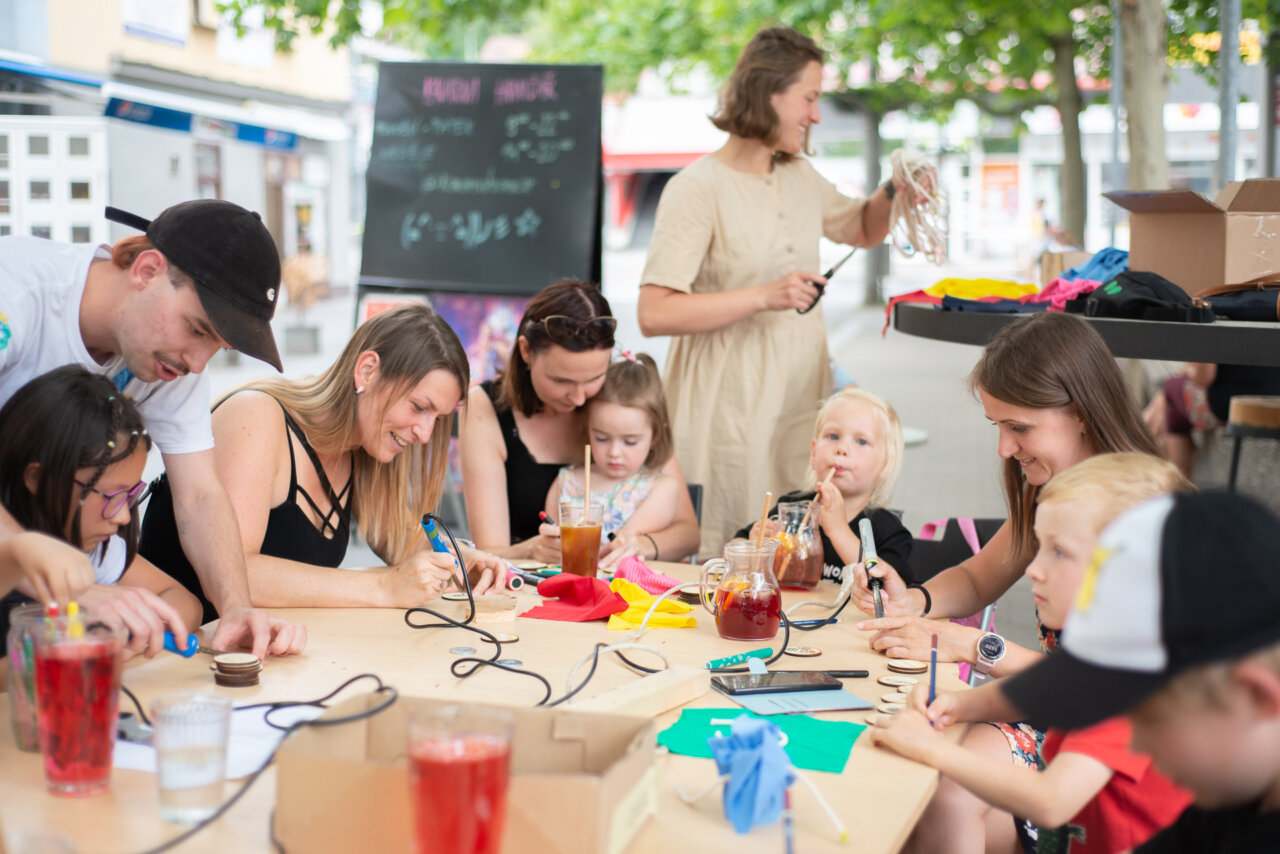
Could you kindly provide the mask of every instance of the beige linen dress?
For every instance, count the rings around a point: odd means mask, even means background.
[[[832,390],[823,314],[820,306],[805,316],[793,310],[762,312],[715,331],[675,337],[668,358],[665,381],[677,457],[687,481],[704,485],[700,555],[714,556],[738,528],[758,515],[766,489],[776,496],[803,487],[817,408]],[[776,164],[771,175],[743,173],[707,155],[675,175],[663,191],[641,283],[685,292],[711,293],[764,284],[797,270],[819,272],[819,237],[849,244],[861,233],[862,201],[843,196],[803,158]]]

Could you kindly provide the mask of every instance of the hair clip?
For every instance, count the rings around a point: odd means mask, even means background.
[[[466,402],[465,394],[458,402],[455,406],[455,412],[461,411],[461,409],[465,406]]]
[[[630,350],[625,350],[620,354],[622,358],[634,363],[638,361]]]
[[[116,442],[113,440],[108,440],[107,445],[108,449],[114,449],[116,446]]]

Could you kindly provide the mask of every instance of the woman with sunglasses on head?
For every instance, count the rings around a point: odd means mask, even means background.
[[[585,403],[601,391],[612,356],[616,321],[599,288],[577,280],[564,280],[541,290],[526,306],[511,361],[500,377],[472,388],[460,435],[464,491],[471,534],[478,546],[507,558],[529,558],[554,564],[561,560],[557,526],[539,523],[546,496],[562,466],[581,462],[587,441]],[[648,559],[678,560],[694,552],[698,542],[697,520],[675,457],[660,463],[659,470],[676,478],[680,485],[675,519],[670,526],[645,538]]]
[[[443,490],[451,426],[469,379],[469,367],[460,340],[443,319],[426,305],[406,305],[386,311],[361,324],[331,367],[316,377],[258,380],[226,395],[214,406],[213,423],[217,468],[236,510],[244,548],[252,601],[258,607],[411,607],[421,605],[460,582],[451,556],[433,552],[420,527],[421,516],[435,509]],[[177,535],[170,494],[162,480],[153,495],[144,523],[141,552],[204,597]],[[503,588],[506,564],[496,558],[462,547],[475,593]],[[353,524],[387,566],[358,571],[341,569]]]
[[[37,377],[18,390],[0,410],[0,502],[25,530],[54,537],[89,555],[96,584],[75,597],[94,618],[120,623],[131,634],[124,653],[154,655],[163,649],[163,632],[168,629],[181,639],[201,623],[198,600],[178,583],[137,554],[138,515],[135,508],[145,486],[141,479],[151,442],[135,404],[118,392],[109,379],[70,364]],[[6,636],[9,608],[37,592],[22,586],[0,604],[5,631],[0,631],[0,646]]]
[[[833,389],[821,306],[814,307],[827,281],[819,272],[819,238],[867,248],[881,243],[889,231],[894,184],[887,182],[862,201],[844,196],[805,159],[810,127],[818,122],[825,55],[810,38],[788,27],[758,31],[744,50],[723,89],[713,124],[730,135],[723,146],[674,175],[661,196],[640,289],[638,317],[645,336],[673,335],[665,380],[678,456],[689,479],[705,484],[701,554],[716,553],[744,518],[751,518],[765,490],[784,494],[804,486],[815,412]]]

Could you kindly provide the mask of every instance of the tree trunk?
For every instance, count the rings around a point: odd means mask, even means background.
[[[1057,94],[1057,106],[1062,126],[1063,160],[1060,172],[1060,188],[1062,203],[1062,224],[1064,229],[1078,245],[1083,246],[1086,215],[1086,190],[1079,118],[1082,108],[1082,99],[1074,71],[1075,45],[1070,33],[1050,37],[1049,41],[1054,53],[1053,61]]]
[[[883,152],[883,141],[881,135],[881,114],[866,109],[863,113],[865,121],[864,148],[865,160],[865,185],[868,198],[881,184],[880,160]],[[891,243],[887,241],[866,251],[864,266],[866,280],[865,298],[866,304],[883,305],[887,300],[883,283],[888,273]]]
[[[1169,187],[1169,171],[1162,111],[1167,98],[1168,77],[1164,3],[1160,0],[1120,0],[1121,12],[1123,71],[1125,83],[1124,100],[1127,117],[1127,130],[1129,153],[1129,186],[1133,189],[1165,189]]]

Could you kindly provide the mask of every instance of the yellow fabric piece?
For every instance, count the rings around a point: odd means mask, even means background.
[[[984,297],[994,297],[1017,299],[1036,292],[1040,289],[1035,284],[1022,284],[1011,281],[982,278],[972,279],[945,278],[926,289],[925,293],[937,297],[949,296],[964,299],[978,299]]]
[[[626,611],[610,615],[606,629],[616,631],[638,628],[643,620],[646,613],[656,597],[632,582],[616,577],[610,584],[610,589],[622,596],[629,606]],[[697,626],[696,618],[687,615],[694,607],[668,598],[660,603],[648,623],[648,628],[680,628]]]

